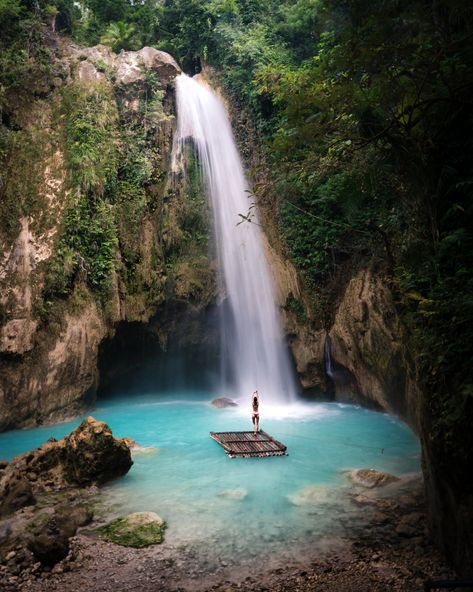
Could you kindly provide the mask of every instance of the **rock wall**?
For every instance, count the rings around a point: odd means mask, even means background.
[[[6,213],[9,223],[0,226],[0,430],[58,420],[81,412],[94,401],[99,378],[97,362],[100,343],[113,336],[119,322],[144,323],[177,300],[182,308],[205,308],[215,297],[212,263],[205,253],[206,246],[199,250],[178,225],[187,212],[182,183],[172,184],[169,175],[175,119],[173,81],[181,69],[170,55],[152,48],[116,55],[103,45],[85,49],[58,37],[56,43],[56,77],[47,92],[29,104],[21,103],[10,117],[25,138],[39,138],[37,154],[30,158],[26,146],[13,147],[10,160],[18,163],[6,168],[6,186],[10,196]],[[143,127],[147,134],[140,149],[150,162],[150,181],[145,183],[138,213],[126,203],[114,210],[114,225],[125,228],[117,241],[110,287],[105,296],[88,283],[86,265],[82,261],[64,292],[51,294],[48,275],[57,260],[61,263],[58,279],[62,280],[68,270],[60,239],[67,210],[71,211],[71,198],[88,190],[75,185],[66,144],[68,113],[65,98],[70,88],[83,92],[96,86],[111,97],[112,107],[118,115],[112,122],[120,160],[129,160],[125,135]],[[166,341],[166,334],[174,329],[172,323],[162,323],[157,340]],[[21,180],[30,178],[29,168],[34,172],[34,180],[28,186]],[[120,177],[121,164],[118,160],[118,183],[123,185],[128,180]],[[16,221],[15,200],[23,205]],[[110,212],[119,197],[110,197]],[[200,207],[198,203],[191,212],[195,219]],[[130,244],[133,248],[133,262],[129,263]],[[126,226],[131,219],[134,225],[129,231]]]
[[[403,330],[396,311],[391,292],[380,273],[368,268],[360,271],[349,281],[336,312],[334,322],[329,332],[332,346],[332,357],[334,366],[336,389],[340,395],[349,393],[379,408],[398,415],[418,430],[420,423],[420,408],[422,397],[411,368],[414,366],[408,356],[403,338]],[[342,386],[336,385],[337,368],[342,376]],[[344,387],[345,393],[340,392]]]

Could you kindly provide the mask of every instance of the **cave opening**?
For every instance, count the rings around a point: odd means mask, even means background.
[[[169,303],[161,309],[146,323],[121,321],[117,326],[113,335],[101,343],[98,359],[99,379],[97,394],[99,400],[108,397],[149,393],[188,391],[213,393],[218,388],[221,364],[218,325],[218,307],[214,305],[203,309],[191,306],[187,303]]]

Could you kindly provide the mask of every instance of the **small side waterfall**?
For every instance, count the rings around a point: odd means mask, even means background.
[[[249,397],[255,389],[259,389],[263,401],[274,403],[287,402],[294,397],[296,389],[287,349],[279,322],[272,281],[264,251],[257,213],[252,207],[252,216],[245,222],[240,214],[246,216],[251,206],[247,183],[226,110],[220,98],[209,88],[182,73],[176,80],[178,124],[175,139],[175,154],[182,155],[186,142],[192,139],[197,151],[213,214],[213,225],[220,273],[221,289],[226,298],[221,321],[222,351],[226,372],[222,386],[226,395]]]
[[[325,339],[324,346],[324,362],[325,372],[328,377],[333,381],[334,373],[332,364],[331,345],[331,337],[327,334]]]

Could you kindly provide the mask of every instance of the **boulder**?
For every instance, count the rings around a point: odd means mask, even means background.
[[[88,416],[71,434],[60,440],[51,439],[40,447],[17,457],[7,466],[0,478],[0,516],[5,516],[20,508],[34,503],[34,494],[54,490],[68,488],[72,486],[88,486],[95,483],[101,483],[126,474],[132,465],[130,449],[122,439],[115,438],[107,424]]]
[[[116,73],[116,80],[118,84],[125,85],[132,84],[145,79],[146,75],[146,69],[151,69],[155,71],[159,77],[160,82],[164,86],[180,72],[180,68],[175,61],[169,54],[151,47],[145,47],[138,51],[122,51],[117,58]]]
[[[99,533],[102,538],[119,545],[137,548],[141,548],[160,543],[164,541],[164,531],[166,527],[166,523],[163,519],[153,512],[138,512],[130,514],[126,517],[117,518],[99,529]]]
[[[92,417],[87,417],[77,429],[56,444],[58,448],[63,450],[62,461],[64,476],[69,483],[83,486],[95,483],[102,483],[106,481],[126,474],[133,464],[129,448],[124,441],[113,437],[111,429],[105,422],[96,420]]]
[[[88,525],[93,517],[92,511],[83,505],[72,506],[65,504],[60,504],[51,511],[46,510],[36,516],[27,526],[26,541],[27,547],[33,554],[43,565],[51,567],[66,557],[69,551],[69,539],[76,534],[78,527]]]
[[[230,398],[226,397],[221,397],[214,399],[211,403],[214,407],[219,408],[234,407],[239,405],[235,402],[235,401]]]
[[[11,472],[6,477],[1,480],[0,495],[0,517],[8,515],[25,506],[32,505],[36,502],[30,482],[18,472]]]
[[[355,484],[367,488],[381,487],[394,482],[399,481],[399,478],[393,475],[372,469],[358,469],[350,472],[350,477]]]

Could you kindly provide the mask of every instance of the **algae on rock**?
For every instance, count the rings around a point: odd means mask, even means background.
[[[162,543],[164,539],[164,533],[166,526],[166,522],[153,512],[137,512],[124,517],[118,518],[97,530],[101,537],[113,543],[128,547],[141,548],[156,544]]]

